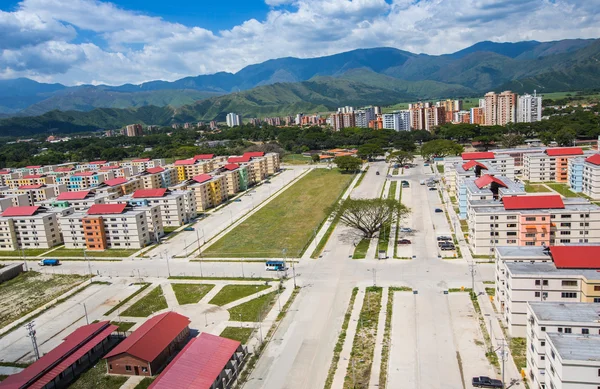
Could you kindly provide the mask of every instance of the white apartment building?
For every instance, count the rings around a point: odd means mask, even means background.
[[[148,169],[166,165],[165,159],[158,159],[142,158],[134,159],[130,161],[124,161],[120,162],[120,166],[135,166],[140,173]]]
[[[554,181],[567,183],[569,180],[569,175],[568,162],[570,158],[584,155],[584,151],[580,148],[576,147],[561,147],[559,148],[548,148],[544,151],[539,153],[524,155],[523,176],[525,180],[532,182],[537,182]]]
[[[365,128],[369,128],[369,122],[375,119],[376,116],[374,107],[368,107],[361,109],[354,112],[355,116],[355,123],[356,127]]]
[[[232,127],[241,125],[241,116],[235,113],[228,113],[226,117],[226,123],[228,127]]]
[[[467,216],[470,248],[475,255],[492,255],[496,246],[549,246],[558,244],[595,243],[600,243],[600,207],[582,198],[570,198],[562,199],[560,195],[529,195],[525,196],[505,196],[498,200],[471,200],[468,205]]]
[[[538,95],[534,92],[534,96],[527,94],[518,97],[517,110],[517,123],[528,123],[541,121],[543,108],[542,103],[542,96]]]
[[[59,229],[57,218],[57,214],[39,206],[24,206],[20,207],[12,207],[5,209],[0,217],[0,250],[9,251],[20,249],[51,248],[62,243],[62,239]]]
[[[19,174],[15,172],[11,172],[10,170],[6,169],[2,170],[0,170],[0,186],[7,186],[9,181],[9,180],[13,180],[19,178]]]
[[[142,185],[144,189],[150,189],[167,188],[175,185],[179,182],[178,178],[177,169],[170,167],[164,168],[160,166],[155,167],[146,169],[146,171],[138,176],[142,181]]]
[[[130,165],[108,165],[102,166],[99,170],[99,172],[112,172],[115,179],[116,178],[128,178],[138,174],[145,170],[144,168],[140,169],[137,165],[132,164]]]
[[[547,334],[553,333],[560,334],[572,334],[577,336],[600,335],[600,304],[569,302],[557,302],[537,301],[527,303],[527,372],[530,388],[541,389],[546,388],[546,367],[549,362],[546,358],[547,350]],[[600,349],[597,355],[600,359]]]
[[[584,160],[583,165],[581,183],[581,192],[594,199],[600,199],[600,154],[594,154]],[[576,169],[570,169],[574,172],[572,181],[576,182],[577,178]]]
[[[411,127],[410,116],[410,111],[406,110],[396,111],[386,114],[382,114],[383,128],[386,129],[391,129],[397,131],[410,131]]]
[[[583,335],[552,333],[546,333],[547,344],[546,361],[546,388],[553,389],[597,389],[600,385],[600,336],[596,335]]]
[[[483,174],[476,178],[468,178],[460,180],[457,189],[457,193],[460,219],[467,219],[471,206],[471,202],[475,201],[484,200],[498,201],[507,196],[527,195],[527,194],[522,184],[501,175]],[[487,171],[482,169],[482,173]]]
[[[64,192],[54,198],[49,199],[41,203],[42,206],[56,208],[63,208],[70,207],[76,212],[82,212],[88,209],[95,204],[105,204],[108,197],[104,195],[98,195],[92,190],[84,190],[86,191],[68,192]]]
[[[444,158],[444,180],[448,190],[451,195],[456,194],[460,183],[469,178],[476,178],[483,174],[503,176],[513,180],[515,177],[514,158],[508,155],[497,156],[492,152],[473,152],[469,153],[463,153],[460,157]]]
[[[95,189],[96,194],[100,196],[106,196],[111,199],[130,194],[138,190],[143,188],[142,184],[142,180],[138,177],[133,177],[128,179],[126,178],[116,178],[104,181],[101,185],[96,188]]]
[[[10,194],[23,195],[27,196],[30,205],[37,205],[42,202],[48,199],[53,198],[63,193],[67,192],[67,188],[65,184],[51,185],[35,184],[37,185],[23,185],[9,192],[0,191],[0,193],[5,194]]]

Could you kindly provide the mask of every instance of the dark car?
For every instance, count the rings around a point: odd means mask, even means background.
[[[398,244],[411,244],[412,242],[410,240],[406,239],[400,239],[399,241],[398,239]]]
[[[439,208],[435,208],[435,213],[442,213],[443,211],[443,210]]]
[[[472,381],[472,385],[475,387],[484,388],[503,388],[503,386],[502,381],[485,376],[482,376],[478,377],[473,377]]]
[[[437,239],[439,241],[451,241],[452,239],[451,237],[445,236],[438,236]]]
[[[192,227],[187,227],[183,228],[183,231],[192,231],[196,230]]]
[[[438,241],[438,247],[446,246],[449,245],[453,245],[453,243],[448,241]]]
[[[376,175],[380,175],[380,172],[378,171],[377,170]]]
[[[429,187],[429,190],[431,191],[435,191],[438,190],[434,187]]]
[[[451,244],[447,244],[445,245],[441,245],[440,248],[443,251],[448,251],[455,250],[455,246]]]

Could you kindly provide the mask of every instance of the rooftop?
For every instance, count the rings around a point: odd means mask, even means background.
[[[239,165],[234,163],[231,163],[224,165],[223,168],[230,171],[237,169],[241,166]]]
[[[194,156],[194,159],[199,160],[208,160],[213,159],[215,155],[213,154],[201,154]]]
[[[474,208],[476,208],[476,212],[487,213],[495,213],[505,211],[519,213],[525,213],[534,210],[540,213],[552,212],[559,214],[563,211],[567,213],[575,211],[596,211],[600,210],[599,206],[581,198],[567,198],[562,199],[564,206],[563,208],[546,207],[540,208],[534,208],[512,209],[505,208],[502,201],[492,200],[471,200],[470,204]],[[502,200],[509,197],[524,197],[526,196],[510,196],[506,197],[503,197]],[[527,197],[544,197],[544,195],[528,196]],[[557,195],[548,195],[551,197]]]
[[[473,160],[490,159],[494,159],[495,157],[493,152],[466,152],[461,155],[463,160]]]
[[[128,204],[123,203],[119,204],[93,204],[86,213],[89,215],[93,215],[114,214],[120,214],[124,212],[127,205]]]
[[[554,276],[558,278],[572,276],[570,277],[582,276],[589,280],[600,280],[600,271],[585,269],[557,269],[553,262],[542,262],[538,261],[536,262],[505,262],[506,267],[508,268],[511,274],[515,275],[545,277]]]
[[[196,163],[196,159],[195,158],[191,158],[189,159],[183,160],[179,160],[175,161],[174,165],[178,166],[183,165],[192,165]]]
[[[242,155],[245,157],[252,157],[250,158],[258,157],[262,157],[266,154],[263,152],[246,152]]]
[[[150,158],[138,158],[140,159],[135,159],[131,161],[133,162],[146,162],[150,161]]]
[[[203,183],[211,180],[212,178],[212,176],[208,174],[200,174],[200,175],[193,177],[192,180],[195,181],[199,183]]]
[[[227,161],[230,163],[246,163],[250,161],[251,157],[249,156],[231,156],[233,157],[229,157]]]
[[[27,179],[37,179],[42,178],[45,176],[43,175],[36,174],[32,174],[30,175],[26,175],[22,178]]]
[[[502,198],[502,201],[506,210],[522,210],[545,209],[564,209],[565,207],[561,195],[548,195],[546,196],[506,196]]]
[[[84,172],[77,172],[72,175],[74,176],[92,176],[98,174],[95,172],[86,171]]]
[[[600,360],[600,336],[596,335],[561,334],[557,333],[547,333],[547,337],[560,356],[562,360],[590,361],[599,362]]]
[[[483,169],[488,169],[487,166],[482,163],[475,160],[471,160],[461,165],[464,171],[469,170],[476,166],[478,166]]]
[[[86,198],[90,193],[90,191],[75,191],[73,192],[64,192],[60,194],[57,196],[57,200],[61,201],[68,200],[82,200]]]
[[[575,322],[589,322],[600,323],[600,305],[582,302],[553,302],[545,301],[543,302],[529,302],[530,307],[540,321],[552,321]]]
[[[160,173],[166,170],[162,167],[158,166],[159,167],[155,167],[146,169],[147,172],[151,174]]]
[[[561,156],[578,155],[582,155],[584,154],[582,149],[578,147],[558,147],[556,148],[547,148],[545,151],[546,155],[551,156]]]
[[[503,261],[504,260],[522,259],[526,260],[545,259],[551,260],[548,251],[542,246],[497,246],[496,250]]]
[[[113,186],[121,185],[126,183],[128,180],[127,178],[121,177],[122,178],[117,178],[106,180],[104,181],[104,185],[105,184],[112,187]]]
[[[600,245],[567,245],[563,246],[551,246],[550,251],[555,264],[557,268],[597,269],[600,269]]]
[[[480,189],[484,187],[493,183],[499,184],[498,185],[506,188],[507,186],[503,181],[495,177],[488,174],[481,176],[474,181],[475,185]]]
[[[167,190],[166,188],[161,188],[159,189],[145,189],[137,190],[133,193],[132,198],[153,198],[164,197]]]
[[[88,163],[88,164],[93,165],[103,165],[107,163],[107,161],[105,160],[99,160],[97,161],[93,161]]]
[[[42,207],[38,206],[18,206],[14,207],[10,207],[5,210],[2,214],[2,217],[9,217],[28,216],[32,216]]]
[[[595,154],[585,159],[585,161],[594,165],[600,165],[600,154]]]
[[[22,185],[17,188],[20,190],[27,190],[36,189],[40,189],[46,185],[42,184],[33,184],[31,185]]]

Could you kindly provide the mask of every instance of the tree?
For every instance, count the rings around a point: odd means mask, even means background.
[[[544,131],[539,134],[539,138],[541,142],[545,145],[549,145],[554,139],[553,135],[549,132],[548,131]]]
[[[318,154],[312,154],[311,158],[314,163],[318,163],[320,160],[320,155]]]
[[[513,148],[519,145],[524,143],[524,139],[523,136],[516,134],[507,134],[502,137],[501,142],[502,146],[506,148]]]
[[[457,155],[463,152],[464,148],[456,142],[449,140],[439,139],[430,141],[422,145],[421,150],[421,154],[425,159],[429,159],[434,156],[440,157],[444,157],[448,155]]]
[[[561,146],[572,146],[574,141],[576,137],[576,132],[573,130],[569,128],[562,128],[556,133],[554,138],[558,145]]]
[[[409,152],[405,151],[394,151],[389,154],[387,160],[388,158],[388,162],[392,161],[399,164],[399,165],[403,165],[406,163],[411,162],[414,158],[413,154]]]
[[[359,147],[357,151],[357,155],[361,158],[370,160],[376,156],[378,156],[383,155],[383,151],[381,147],[379,145],[371,143],[369,143],[359,146]]]
[[[376,232],[380,230],[382,226],[391,222],[394,216],[402,217],[410,211],[396,199],[353,199],[349,198],[340,204],[336,205],[333,210],[340,218],[339,220],[346,226],[359,230],[365,238],[372,238]]]
[[[362,164],[362,163],[358,158],[350,156],[339,156],[341,157],[336,157],[333,162],[338,166],[338,168],[343,170],[347,172],[350,171],[354,171],[359,170]]]

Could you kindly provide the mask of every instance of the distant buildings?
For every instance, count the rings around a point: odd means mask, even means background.
[[[241,125],[241,116],[235,113],[228,113],[226,117],[226,122],[228,127],[232,127]]]
[[[505,91],[497,95],[495,92],[489,92],[484,96],[485,125],[489,126],[498,125],[503,126],[509,123],[516,123],[517,101],[518,95],[509,91]]]
[[[423,130],[430,131],[435,127],[445,123],[446,121],[446,111],[443,105],[438,106],[428,102],[423,103],[419,102],[414,104],[409,104],[411,128],[413,130]]]
[[[410,111],[406,110],[397,111],[390,113],[381,115],[382,117],[383,129],[391,129],[397,131],[410,131]]]
[[[527,94],[518,97],[517,112],[517,123],[528,123],[541,121],[543,108],[542,105],[542,96],[537,96],[534,90],[534,96]]]
[[[126,126],[124,133],[125,136],[131,137],[142,136],[143,134],[143,129],[141,124],[134,124]]]
[[[483,106],[471,108],[470,113],[470,123],[473,124],[484,125],[485,123],[485,108]],[[482,99],[481,101],[480,99],[480,105],[481,103]]]

